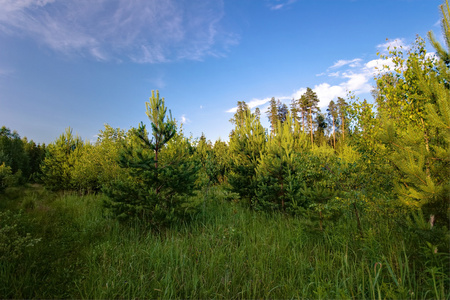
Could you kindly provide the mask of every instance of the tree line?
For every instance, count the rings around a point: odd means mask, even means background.
[[[258,108],[253,112],[244,101],[237,102],[237,110],[230,122],[234,125],[228,142],[218,140],[213,144],[203,135],[198,139],[187,138],[166,107],[164,99],[155,91],[146,106],[146,112],[152,127],[148,129],[143,123],[127,131],[107,125],[100,131],[96,142],[83,141],[69,128],[54,142],[46,146],[37,145],[4,127],[0,131],[0,187],[28,182],[39,182],[52,190],[74,190],[81,193],[102,192],[110,197],[103,206],[113,215],[121,219],[139,218],[156,227],[187,219],[199,210],[199,197],[192,197],[196,192],[214,185],[223,185],[233,197],[256,210],[284,212],[316,219],[321,230],[327,221],[345,212],[351,212],[362,235],[360,214],[382,215],[396,218],[419,209],[432,216],[433,222],[448,224],[450,195],[450,62],[448,49],[450,38],[448,11],[444,6],[442,11],[447,50],[438,43],[430,31],[429,38],[436,52],[436,56],[427,55],[424,40],[419,37],[408,51],[394,47],[381,57],[394,62],[394,68],[379,71],[373,93],[375,102],[361,101],[351,94],[345,99],[340,97],[330,102],[325,112],[320,112],[318,95],[310,88],[298,99],[293,99],[289,106],[272,98],[266,113],[270,123],[270,131],[261,125],[261,113]]]

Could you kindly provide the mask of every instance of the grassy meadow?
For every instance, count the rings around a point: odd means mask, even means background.
[[[380,299],[390,298],[405,299],[450,299],[448,255],[448,244],[444,243],[437,246],[427,241],[448,241],[447,231],[436,228],[419,231],[403,225],[362,216],[363,233],[359,232],[351,210],[336,220],[325,222],[323,231],[318,230],[318,224],[310,218],[293,217],[280,213],[263,213],[254,211],[233,199],[233,195],[220,187],[214,187],[197,195],[204,200],[200,213],[186,224],[178,224],[159,232],[152,231],[141,223],[122,224],[107,215],[102,207],[104,195],[78,195],[74,193],[52,193],[36,185],[25,188],[8,188],[0,199],[0,298],[78,298],[82,299],[143,298],[216,298],[220,299],[249,298]],[[427,223],[424,219],[417,218],[416,223]]]

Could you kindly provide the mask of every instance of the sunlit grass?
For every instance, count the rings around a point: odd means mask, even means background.
[[[449,298],[449,279],[445,265],[446,257],[420,256],[410,249],[424,245],[387,227],[366,230],[364,239],[360,238],[351,219],[342,218],[339,222],[327,226],[324,232],[318,231],[315,224],[306,219],[290,217],[279,213],[265,214],[252,211],[232,201],[227,201],[222,189],[212,189],[200,214],[187,224],[180,224],[157,233],[138,223],[123,225],[104,214],[101,195],[80,196],[73,194],[52,194],[34,188],[15,200],[17,209],[32,196],[34,202],[26,212],[28,219],[24,220],[23,228],[34,236],[43,238],[41,242],[28,249],[20,261],[1,261],[0,282],[4,283],[0,289],[0,298],[226,298],[308,298],[323,299],[350,298],[354,299],[393,298],[412,299],[435,298]]]

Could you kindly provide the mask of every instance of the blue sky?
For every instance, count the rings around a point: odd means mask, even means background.
[[[179,123],[183,122],[184,131],[187,136],[199,137],[203,131],[207,138],[227,140],[232,127],[229,120],[238,101],[246,101],[252,108],[259,107],[263,114],[263,125],[269,126],[265,114],[268,100],[273,96],[289,104],[292,98],[298,98],[309,86],[316,91],[324,108],[331,99],[346,95],[349,89],[361,98],[371,99],[370,92],[375,65],[381,65],[376,51],[385,51],[388,43],[407,46],[413,42],[417,34],[424,37],[430,29],[440,36],[439,0],[163,0],[0,0],[0,123],[39,143],[51,143],[69,126],[84,139],[93,140],[106,123],[126,130],[142,121],[148,124],[144,106],[153,90],[158,90]]]

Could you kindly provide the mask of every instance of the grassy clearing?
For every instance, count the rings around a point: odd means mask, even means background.
[[[354,222],[345,216],[320,232],[312,222],[306,219],[288,217],[279,213],[268,215],[252,211],[236,203],[224,200],[225,194],[221,189],[213,189],[203,207],[203,211],[188,224],[181,224],[158,233],[152,232],[140,224],[122,225],[104,215],[101,195],[78,196],[73,194],[51,194],[36,186],[25,190],[9,190],[0,200],[2,210],[13,210],[13,217],[8,221],[17,224],[15,238],[29,236],[40,240],[31,245],[22,244],[18,259],[7,253],[0,257],[0,298],[275,298],[313,298],[318,299],[341,298],[365,299],[382,298],[422,299],[426,298],[449,299],[450,295],[448,271],[448,252],[437,251],[415,236],[385,225],[372,228],[366,224],[364,239],[360,238]],[[18,208],[23,212],[17,215]]]

